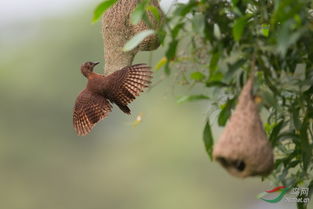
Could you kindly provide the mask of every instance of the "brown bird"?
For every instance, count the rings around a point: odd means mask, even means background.
[[[107,76],[101,75],[93,72],[93,68],[100,62],[92,63],[94,62],[86,62],[81,67],[81,72],[88,80],[87,86],[78,96],[75,103],[73,115],[73,125],[78,135],[85,135],[89,133],[98,121],[99,121],[106,117],[112,108],[111,102],[115,104],[125,113],[128,114],[131,112],[127,105],[136,98],[144,88],[148,86],[152,77],[152,73],[150,67],[145,64],[138,64],[125,67]]]

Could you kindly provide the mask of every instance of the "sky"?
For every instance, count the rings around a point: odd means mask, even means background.
[[[47,16],[53,16],[67,13],[76,11],[84,7],[95,8],[97,4],[98,4],[103,0],[87,0],[89,1],[83,0],[0,0],[0,25],[4,25],[10,23],[23,20],[30,20]],[[164,9],[168,8],[169,5],[176,0],[161,0],[161,7]],[[188,0],[178,0],[178,2],[188,2]],[[89,6],[94,4],[94,7]]]
[[[56,15],[77,9],[77,7],[82,7],[87,4],[95,3],[96,5],[96,0],[89,1],[79,0],[26,0],[28,1],[22,0],[2,0],[0,3],[0,23],[4,24],[4,22],[22,20],[36,18],[44,16],[52,15]]]
[[[0,0],[0,44],[8,44],[12,41],[16,42],[19,40],[23,40],[33,36],[37,32],[35,27],[29,27],[29,22],[32,26],[39,25],[44,20],[50,17],[52,18],[73,13],[84,11],[88,14],[90,14],[90,19],[91,21],[94,8],[103,0],[34,0]],[[161,0],[160,4],[163,10],[167,11],[170,5],[175,2],[182,2],[180,3],[188,2],[188,0]],[[23,32],[23,36],[21,36],[21,32]]]

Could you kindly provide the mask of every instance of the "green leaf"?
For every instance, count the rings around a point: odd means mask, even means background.
[[[234,40],[238,42],[241,38],[244,31],[244,29],[247,23],[247,18],[245,17],[241,17],[237,19],[236,19],[233,26],[233,32],[232,30],[233,34]]]
[[[145,4],[143,3],[139,3],[133,11],[130,16],[130,22],[135,25],[139,23],[142,19],[145,12]]]
[[[300,11],[304,9],[305,5],[305,1],[297,1],[289,0],[285,0],[283,1],[277,1],[275,4],[275,10],[272,15],[271,20],[272,18],[271,22],[274,24],[276,23],[281,24],[288,21],[288,20],[293,19],[300,13]]]
[[[260,93],[260,97],[261,95],[263,105],[265,105],[267,107],[274,107],[276,109],[279,107],[277,103],[277,99],[276,101],[275,97],[272,92],[266,89],[261,89]]]
[[[291,112],[292,110],[292,115],[289,117],[291,117],[293,126],[298,130],[301,129],[301,124],[302,126],[300,118],[299,108],[296,108],[296,104],[293,104],[292,108]]]
[[[299,40],[303,34],[304,33],[306,32],[306,28],[304,28],[300,29],[295,32],[292,33],[288,27],[290,27],[288,22],[287,21],[277,32],[277,51],[283,56],[285,56],[286,53],[288,48]]]
[[[229,85],[223,82],[219,81],[209,81],[205,83],[206,87],[225,87],[229,86]]]
[[[212,156],[214,141],[212,133],[209,119],[208,118],[203,132],[203,139],[205,146],[205,148],[211,160],[212,160]]]
[[[264,37],[268,37],[269,36],[269,32],[270,26],[269,24],[262,24],[261,28],[261,32]]]
[[[312,159],[312,148],[310,147],[310,143],[308,134],[309,124],[310,117],[306,114],[301,127],[300,134],[301,142],[300,140],[301,146],[302,157],[303,165],[303,171],[306,172],[309,167],[310,163]]]
[[[275,125],[272,130],[269,137],[269,140],[272,144],[274,148],[279,138],[278,136],[280,132],[284,126],[284,121],[282,120],[276,124]]]
[[[164,71],[166,75],[170,75],[170,66],[169,68],[170,62],[166,62],[164,67]]]
[[[295,133],[288,131],[287,132],[283,132],[276,137],[280,140],[278,141],[281,142],[288,139],[292,139],[296,144],[296,142],[301,140],[299,136],[300,135],[295,134]]]
[[[200,72],[193,72],[190,76],[193,80],[197,81],[201,81],[205,79],[206,76],[202,73]]]
[[[108,9],[114,4],[118,1],[116,0],[107,0],[105,1],[104,1],[98,5],[94,11],[93,17],[92,20],[93,23],[97,21],[107,9]]]
[[[167,61],[166,57],[163,57],[163,58],[159,60],[159,62],[155,65],[154,69],[157,70],[158,70],[164,66],[165,64],[166,66]]]
[[[221,126],[225,126],[227,122],[227,121],[231,114],[231,110],[233,106],[235,100],[234,99],[230,99],[225,103],[227,104],[224,104],[220,113],[218,117],[218,125]]]
[[[139,45],[145,38],[155,33],[155,31],[153,30],[144,30],[137,34],[126,43],[123,48],[123,51],[129,51],[133,49]]]
[[[146,11],[151,12],[158,22],[159,20],[160,22],[161,16],[158,9],[156,9],[158,8],[152,5],[148,5],[146,8]]]
[[[228,67],[228,70],[225,76],[225,79],[231,79],[234,74],[235,74],[237,70],[241,68],[246,62],[246,59],[240,59],[235,62],[233,63],[227,63]]]
[[[174,14],[180,16],[185,17],[196,5],[197,7],[198,2],[192,1],[191,1],[187,4],[183,4],[181,3],[177,4],[177,6],[174,12]]]
[[[222,34],[220,30],[220,28],[218,24],[214,24],[213,27],[213,33],[215,37],[219,40],[222,38]]]
[[[235,5],[237,4],[239,0],[231,0],[232,4]]]
[[[176,54],[176,51],[178,42],[175,38],[174,41],[173,39],[169,45],[168,49],[167,49],[166,53],[165,53],[168,60],[171,61],[175,58]]]
[[[180,103],[189,102],[202,100],[206,100],[210,98],[209,97],[201,94],[197,95],[183,96],[182,96],[177,99],[177,103],[182,104]]]
[[[213,73],[211,73],[209,78],[207,82],[217,81],[221,81],[222,80],[224,76],[222,72],[218,71],[217,72],[212,74]]]
[[[215,52],[214,52],[211,58],[209,66],[210,71],[210,75],[211,74],[216,71],[217,67],[220,57],[220,53],[217,51]]]
[[[178,23],[180,24],[176,24],[175,26],[171,31],[171,35],[173,38],[174,40],[176,38],[180,31],[185,25],[185,23]]]
[[[201,34],[203,33],[205,26],[205,20],[203,15],[201,14],[196,14],[198,15],[194,15],[191,21],[192,25],[193,32],[200,35]]]

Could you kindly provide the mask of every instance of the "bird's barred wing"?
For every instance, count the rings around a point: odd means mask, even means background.
[[[96,94],[92,92],[87,89],[84,89],[79,95],[76,100],[74,108],[73,117],[73,125],[78,135],[84,135],[88,134],[97,122],[101,120],[108,115],[109,112],[111,112],[112,106],[108,100],[100,95]]]
[[[151,82],[152,74],[151,68],[145,64],[138,64],[134,65],[125,67],[122,69],[113,73],[108,76],[108,79],[115,82],[116,83],[111,85],[119,85],[113,90],[116,92],[113,92],[114,102],[118,104],[125,105],[125,106],[135,99],[136,95],[137,97],[141,91],[142,93],[144,88],[148,86]]]

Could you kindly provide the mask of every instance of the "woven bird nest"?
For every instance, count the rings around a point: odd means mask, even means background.
[[[149,51],[157,49],[159,47],[160,43],[158,36],[155,33],[147,37],[134,49],[130,51],[124,52],[123,48],[127,41],[131,39],[134,35],[142,31],[150,29],[155,29],[159,28],[161,24],[164,17],[163,13],[159,5],[158,0],[152,0],[151,4],[158,9],[160,16],[161,16],[159,22],[149,11],[147,14],[152,27],[149,27],[143,20],[134,26],[130,21],[130,16],[133,11],[136,7],[140,0],[120,0],[106,11],[102,19],[102,30],[103,34],[104,46],[105,73],[111,73],[115,71],[119,70],[123,67],[131,65],[135,55],[139,51]]]
[[[272,148],[267,138],[261,122],[257,105],[252,94],[253,80],[251,77],[245,85],[239,97],[238,103],[217,143],[214,147],[213,154],[213,158],[221,164],[231,175],[239,177],[244,177],[260,175],[264,176],[270,173],[273,167],[273,153]]]

